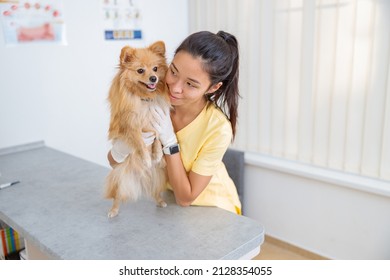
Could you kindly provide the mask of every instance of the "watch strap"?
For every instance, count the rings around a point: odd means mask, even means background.
[[[163,153],[166,155],[172,155],[177,153],[180,152],[180,148],[179,144],[174,144],[167,147],[164,147],[163,149]]]

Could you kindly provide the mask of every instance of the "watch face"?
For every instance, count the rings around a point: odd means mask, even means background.
[[[179,152],[179,146],[177,145],[170,147],[170,154],[175,154]]]

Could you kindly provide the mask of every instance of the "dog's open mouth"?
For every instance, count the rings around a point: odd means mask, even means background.
[[[157,83],[149,83],[147,84],[143,82],[139,82],[142,84],[146,87],[148,91],[155,91],[157,88]]]

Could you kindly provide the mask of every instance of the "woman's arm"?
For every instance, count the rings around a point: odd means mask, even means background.
[[[109,151],[107,155],[107,158],[111,167],[114,168],[118,163],[113,157],[111,153],[111,151]]]
[[[172,155],[165,155],[167,166],[167,170],[169,182],[172,186],[177,203],[182,206],[189,206],[200,194],[204,190],[211,180],[212,176],[206,176],[200,175],[192,171],[186,172],[179,152]],[[153,127],[159,132],[160,140],[164,147],[169,147],[178,143],[171,121],[169,107],[165,110],[155,106],[152,111],[154,118],[154,122],[152,122]]]
[[[182,206],[189,206],[200,194],[204,190],[211,180],[212,176],[203,176],[191,171],[187,174],[185,170],[179,153],[172,155],[165,155],[167,165],[167,169],[169,181],[173,189],[175,198],[177,203]]]

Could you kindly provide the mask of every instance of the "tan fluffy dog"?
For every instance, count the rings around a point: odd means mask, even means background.
[[[111,115],[109,133],[109,140],[120,139],[131,148],[132,152],[123,162],[116,165],[108,175],[105,190],[105,197],[113,199],[113,205],[107,216],[112,217],[118,215],[120,203],[127,200],[136,201],[142,194],[155,199],[158,206],[165,207],[165,203],[160,196],[165,187],[167,179],[162,149],[157,133],[151,125],[151,118],[150,105],[159,106],[166,108],[170,106],[164,78],[167,70],[164,42],[158,41],[146,48],[134,48],[127,46],[121,49],[119,70],[112,83],[108,99],[111,109]],[[142,138],[142,132],[150,132],[151,130],[156,134],[156,139],[152,145],[147,147]]]

